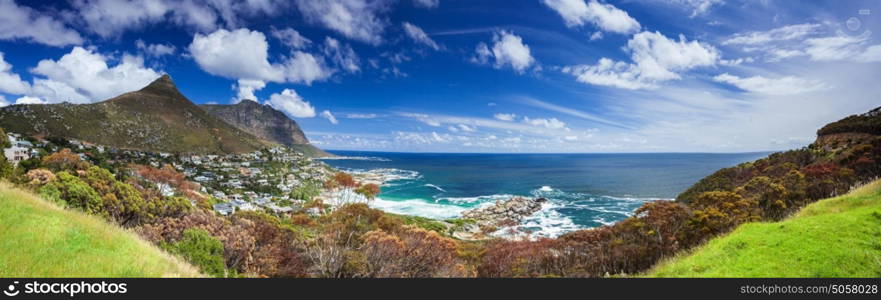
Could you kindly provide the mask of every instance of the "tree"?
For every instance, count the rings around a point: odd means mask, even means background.
[[[353,176],[347,173],[343,172],[338,172],[334,175],[333,179],[339,186],[351,188],[357,187],[358,185]]]
[[[370,200],[373,200],[381,191],[381,190],[380,186],[374,183],[370,183],[361,186],[356,189],[355,192],[363,195]]]
[[[291,191],[290,196],[291,198],[296,199],[302,200],[309,201],[320,194],[320,187],[313,183],[305,183],[298,186]]]
[[[76,170],[82,170],[88,168],[88,163],[81,161],[80,157],[67,148],[64,149],[49,155],[43,158],[42,164],[46,167],[53,171]]]

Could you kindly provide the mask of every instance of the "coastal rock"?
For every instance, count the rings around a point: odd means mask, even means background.
[[[505,201],[497,201],[493,206],[466,211],[461,214],[463,218],[475,220],[478,226],[486,228],[493,228],[504,227],[519,224],[524,218],[533,214],[541,209],[542,203],[548,200],[544,198],[532,198],[516,197]]]

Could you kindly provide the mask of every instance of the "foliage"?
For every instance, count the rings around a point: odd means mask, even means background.
[[[223,255],[224,250],[222,245],[218,240],[211,236],[206,231],[199,229],[188,229],[183,232],[180,240],[169,244],[165,244],[163,248],[171,253],[180,255],[189,262],[198,267],[205,273],[217,277],[224,277],[226,273]]]
[[[361,249],[366,265],[366,271],[363,275],[367,277],[403,277],[407,278],[430,277],[464,277],[467,273],[457,257],[457,243],[453,240],[442,236],[435,232],[412,226],[404,226],[395,233],[391,233],[381,230],[370,231],[363,236],[364,244]]]
[[[378,185],[374,183],[368,183],[370,184],[366,184],[362,185],[355,190],[355,192],[364,195],[367,199],[372,200],[379,194],[381,190],[379,185]]]
[[[42,165],[51,170],[56,172],[60,171],[83,170],[89,167],[88,163],[81,160],[79,156],[67,148],[65,148],[55,153],[53,153],[43,158]]]
[[[314,183],[308,182],[300,185],[293,189],[290,194],[290,198],[308,201],[316,197],[320,194],[320,187]]]

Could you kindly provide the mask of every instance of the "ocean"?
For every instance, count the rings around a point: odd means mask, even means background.
[[[377,199],[370,205],[388,212],[442,219],[458,217],[461,212],[515,196],[543,197],[548,199],[541,211],[526,219],[517,229],[530,232],[534,235],[553,237],[571,231],[611,224],[632,215],[633,211],[647,201],[672,199],[700,179],[720,169],[767,156],[767,152],[726,154],[692,153],[611,154],[470,154],[448,153],[405,153],[342,151],[328,151],[344,158],[323,160],[330,165],[351,173],[371,173],[388,179]]]

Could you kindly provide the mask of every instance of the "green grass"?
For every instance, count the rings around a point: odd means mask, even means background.
[[[201,277],[197,269],[178,258],[167,254],[135,234],[108,223],[99,218],[74,211],[63,209],[30,193],[12,187],[7,183],[0,182],[0,277]]]
[[[744,224],[729,234],[713,239],[697,249],[661,263],[646,274],[650,277],[874,277],[881,277],[881,181],[876,181],[846,195],[822,200],[807,206],[791,217],[780,222]]]

